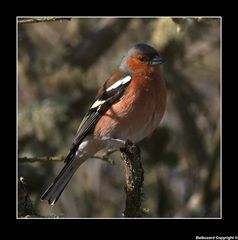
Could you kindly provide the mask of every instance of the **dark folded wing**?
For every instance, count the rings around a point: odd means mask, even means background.
[[[83,119],[81,123],[77,132],[77,134],[73,142],[70,150],[65,160],[66,163],[70,162],[74,157],[77,150],[81,142],[94,127],[99,120],[107,111],[113,104],[119,101],[128,85],[129,85],[131,81],[131,77],[130,76],[126,76],[116,81],[107,88],[102,91],[101,89],[101,94],[96,98],[94,103]],[[106,86],[106,83],[103,85]]]

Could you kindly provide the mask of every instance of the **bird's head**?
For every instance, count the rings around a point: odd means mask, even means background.
[[[162,63],[164,62],[159,53],[152,47],[144,43],[140,43],[135,45],[127,52],[127,53],[123,58],[122,60],[119,68],[124,72],[130,73],[130,72],[142,70],[149,67],[157,67]]]

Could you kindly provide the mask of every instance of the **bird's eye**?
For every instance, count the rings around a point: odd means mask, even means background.
[[[144,56],[139,56],[138,58],[141,62],[145,62],[146,61],[146,57]]]

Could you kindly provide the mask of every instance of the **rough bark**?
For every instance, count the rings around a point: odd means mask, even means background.
[[[143,168],[141,162],[140,149],[134,144],[128,140],[125,145],[125,147],[120,149],[121,151],[121,157],[124,163],[125,167],[126,187],[125,185],[126,199],[126,204],[124,214],[125,217],[140,217],[142,216],[141,211],[141,189],[143,184],[144,178],[144,173]]]

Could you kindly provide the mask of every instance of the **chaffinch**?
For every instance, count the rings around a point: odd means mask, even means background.
[[[49,204],[53,205],[58,199],[73,175],[81,164],[100,150],[107,148],[119,148],[124,146],[126,140],[130,140],[135,143],[140,141],[151,134],[159,124],[164,114],[166,102],[166,88],[164,80],[161,78],[159,65],[163,62],[158,52],[153,48],[147,44],[141,43],[133,46],[123,58],[118,68],[99,90],[97,94],[94,102],[82,121],[78,129],[77,133],[70,150],[65,160],[65,165],[50,187],[45,192],[40,199],[47,200]]]

